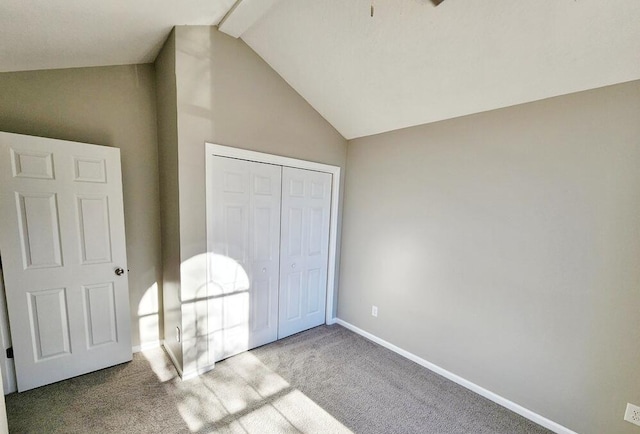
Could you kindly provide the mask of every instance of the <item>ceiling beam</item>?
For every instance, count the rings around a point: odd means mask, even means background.
[[[241,36],[262,17],[266,14],[266,12],[282,0],[237,0],[234,5],[220,23],[218,27],[220,31],[236,38]]]

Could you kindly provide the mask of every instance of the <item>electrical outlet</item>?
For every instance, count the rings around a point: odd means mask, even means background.
[[[626,409],[624,420],[636,425],[640,426],[640,407],[632,404],[628,403]]]
[[[179,342],[181,341],[181,331],[179,327],[176,327],[176,341]]]
[[[377,317],[378,315],[378,307],[374,305],[372,307],[371,314],[372,316]]]

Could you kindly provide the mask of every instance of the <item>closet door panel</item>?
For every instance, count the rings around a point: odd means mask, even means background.
[[[238,353],[277,340],[280,211],[281,197],[281,167],[272,165],[211,155],[213,173],[210,198],[213,204],[209,227],[209,265],[210,331],[210,352],[214,351],[214,360],[217,361]]]
[[[328,254],[332,174],[287,167],[283,167],[282,180],[282,200],[279,319],[278,338],[282,338],[325,323]]]

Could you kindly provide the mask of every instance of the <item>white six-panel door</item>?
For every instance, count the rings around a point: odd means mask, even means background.
[[[282,184],[282,205],[279,316],[279,328],[278,337],[282,338],[322,324],[325,320],[329,232],[331,193],[331,174],[287,167],[283,167]]]
[[[278,328],[278,280],[281,180],[281,170],[279,166],[210,155],[212,172],[210,190],[212,203],[208,252],[209,256],[208,315],[210,346],[217,361],[238,353],[276,340]]]
[[[18,390],[22,391],[131,360],[130,320],[120,161],[119,149],[0,132],[0,244],[11,333],[14,351]]]

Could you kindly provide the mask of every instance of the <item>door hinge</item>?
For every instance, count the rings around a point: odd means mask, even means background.
[[[15,358],[14,357],[13,347],[12,349],[12,347],[6,349],[6,358],[11,359]]]

